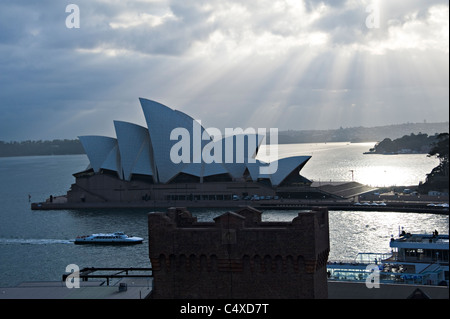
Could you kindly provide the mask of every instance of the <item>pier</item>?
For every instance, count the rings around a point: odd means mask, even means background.
[[[433,206],[427,206],[431,201],[384,201],[378,198],[376,201],[367,200],[363,202],[356,202],[349,200],[315,200],[293,199],[271,200],[260,200],[256,201],[246,200],[217,200],[213,201],[179,200],[175,201],[157,200],[153,200],[142,202],[88,202],[80,203],[56,202],[49,202],[31,203],[31,209],[34,210],[97,209],[125,208],[152,209],[165,208],[175,206],[179,206],[193,208],[238,208],[250,206],[262,210],[308,210],[316,206],[327,207],[329,211],[356,211],[379,212],[406,212],[438,214],[448,215],[449,211],[447,207]],[[387,205],[380,205],[376,202],[382,202]]]

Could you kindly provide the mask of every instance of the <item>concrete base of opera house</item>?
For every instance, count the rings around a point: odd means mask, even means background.
[[[355,182],[314,182],[309,186],[272,188],[259,183],[208,183],[186,184],[159,184],[152,185],[136,182],[130,183],[107,176],[96,176],[95,179],[78,179],[66,195],[49,197],[46,201],[31,203],[31,209],[38,210],[91,209],[133,208],[154,209],[172,207],[203,208],[236,208],[250,206],[260,210],[265,209],[272,209],[281,210],[286,209],[307,210],[317,206],[327,207],[331,211],[336,210],[359,211],[383,211],[416,212],[448,214],[448,208],[426,206],[437,199],[427,196],[394,198],[371,194],[377,189],[372,187]],[[263,195],[265,199],[253,200],[245,200],[243,194],[251,196],[255,194]],[[354,205],[360,201],[382,202],[386,205]],[[240,200],[233,200],[233,194],[239,195]],[[279,195],[279,199],[274,199],[274,195]],[[439,200],[449,201],[447,197]],[[101,183],[92,183],[97,180]]]

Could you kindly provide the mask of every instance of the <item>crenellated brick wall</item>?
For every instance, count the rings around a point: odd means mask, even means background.
[[[327,281],[326,266],[329,250],[328,212],[326,208],[316,208],[309,212],[301,212],[290,222],[262,222],[261,212],[251,207],[247,207],[233,212],[228,212],[215,218],[213,222],[199,222],[184,208],[171,208],[166,212],[156,212],[148,214],[149,246],[149,255],[154,275],[152,298],[241,298],[252,299],[271,298],[327,298]]]

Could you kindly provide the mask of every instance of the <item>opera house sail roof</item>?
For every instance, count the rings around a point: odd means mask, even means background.
[[[205,129],[200,123],[188,115],[151,100],[139,98],[147,126],[145,127],[122,121],[114,121],[116,137],[96,136],[92,135],[79,137],[90,163],[88,169],[92,169],[94,173],[100,173],[105,170],[116,173],[118,178],[125,181],[131,181],[134,176],[145,176],[155,184],[163,184],[176,182],[181,177],[200,182],[217,179],[230,181],[248,179],[255,181],[263,179],[269,180],[272,186],[276,186],[294,175],[298,177],[300,171],[311,156],[298,156],[279,159],[275,164],[276,169],[268,172],[260,169],[270,164],[254,159],[265,137],[257,133],[253,134],[246,132],[217,139],[209,129]],[[180,158],[180,150],[187,151],[183,148],[177,148],[180,144],[180,137],[188,139],[189,151],[185,154],[182,161],[174,160],[173,156]],[[214,154],[210,155],[213,148]],[[230,156],[230,144],[232,153]]]

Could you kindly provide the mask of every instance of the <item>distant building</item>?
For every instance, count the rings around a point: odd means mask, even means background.
[[[156,212],[148,214],[149,248],[149,255],[153,271],[153,283],[152,298],[177,299],[183,298],[210,299],[232,298],[245,299],[302,299],[328,298],[327,270],[326,266],[329,252],[328,209],[318,208],[308,212],[301,212],[290,222],[261,222],[261,212],[248,206],[235,212],[228,212],[215,218],[213,222],[199,222],[185,208],[171,208],[166,212]]]

